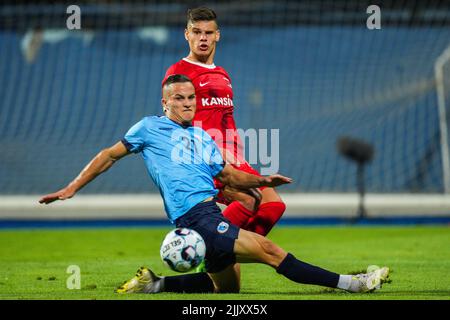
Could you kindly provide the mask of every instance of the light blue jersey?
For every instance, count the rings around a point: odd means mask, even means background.
[[[150,116],[144,118],[129,129],[122,141],[129,151],[135,153],[141,153],[150,176],[159,189],[164,201],[165,209],[169,219],[172,223],[178,218],[187,212],[197,204],[208,198],[216,195],[218,191],[214,186],[213,177],[220,173],[224,167],[224,161],[214,141],[204,130],[198,127],[189,126],[185,127],[164,116]]]

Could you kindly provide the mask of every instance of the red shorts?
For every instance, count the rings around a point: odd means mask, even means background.
[[[223,195],[222,191],[224,187],[224,186],[218,179],[214,179],[215,188],[219,190],[219,191],[216,197],[216,201],[225,205],[229,205],[231,202],[226,199]],[[252,169],[251,165],[246,162],[242,163],[238,164],[240,165],[231,164],[234,168],[241,171],[259,176],[261,176],[261,174],[253,168]],[[261,187],[257,189],[263,190],[267,187]]]

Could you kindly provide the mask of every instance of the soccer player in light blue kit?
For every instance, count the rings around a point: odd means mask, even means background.
[[[214,199],[218,191],[214,188],[213,177],[218,178],[223,184],[240,189],[257,188],[262,186],[275,187],[291,182],[291,179],[280,175],[261,177],[236,170],[232,166],[225,164],[214,142],[208,134],[200,128],[191,125],[196,109],[195,89],[190,79],[182,75],[169,76],[163,87],[163,96],[162,103],[166,116],[158,117],[154,116],[146,117],[132,127],[121,141],[109,148],[102,150],[81,172],[75,179],[64,188],[54,193],[43,196],[38,202],[48,204],[57,200],[64,200],[73,197],[78,190],[107,170],[118,160],[131,153],[141,153],[151,177],[160,190],[168,217],[178,227],[190,228],[198,232],[205,239],[206,249],[206,269],[214,285],[214,292],[240,292],[240,275],[234,267],[236,262],[254,262],[267,264],[289,279],[298,283],[311,284],[343,289],[352,292],[366,292],[378,289],[388,276],[389,269],[384,267],[365,274],[354,275],[340,275],[300,261],[267,238],[255,233],[241,229],[229,222],[222,214]],[[157,277],[146,268],[140,268],[137,275],[118,289],[118,293],[132,293],[137,292],[152,293],[165,291],[165,277]]]
[[[146,165],[149,174],[154,182],[159,188],[169,220],[173,223],[197,204],[215,196],[218,191],[211,187],[211,177],[215,176],[223,170],[223,160],[211,137],[205,131],[200,128],[176,122],[167,117],[150,116],[143,119],[132,127],[121,141],[130,153],[141,153]],[[193,108],[185,109],[185,113],[193,113]]]

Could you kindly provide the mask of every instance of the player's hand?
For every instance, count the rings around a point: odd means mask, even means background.
[[[54,193],[48,194],[42,197],[39,201],[39,203],[49,204],[57,200],[64,200],[69,199],[73,197],[75,193],[72,189],[71,189],[67,187],[65,188],[60,190]]]
[[[287,177],[277,174],[265,177],[264,178],[263,185],[269,187],[276,187],[284,184],[288,184],[292,182],[293,181],[291,178]]]

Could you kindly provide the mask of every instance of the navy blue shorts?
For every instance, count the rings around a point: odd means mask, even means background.
[[[237,261],[234,253],[234,242],[238,238],[239,228],[231,223],[228,219],[224,217],[220,209],[217,205],[215,201],[208,201],[199,203],[182,216],[176,220],[176,227],[190,228],[198,232],[204,239],[206,246],[205,264],[207,272],[213,273],[220,272]]]

